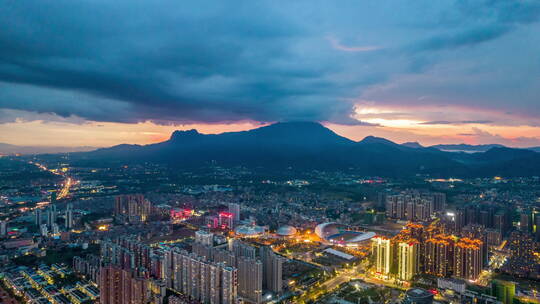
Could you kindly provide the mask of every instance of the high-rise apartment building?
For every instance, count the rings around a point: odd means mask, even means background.
[[[147,303],[148,297],[154,300],[162,300],[166,288],[171,288],[191,299],[203,303],[231,304],[237,301],[237,269],[223,263],[213,263],[214,248],[200,243],[195,243],[194,247],[207,248],[209,251],[208,258],[176,248],[155,249],[141,243],[133,238],[119,238],[117,239],[103,241],[101,245],[101,260],[108,268],[104,270],[101,281],[105,283],[102,292],[105,303]],[[124,288],[122,302],[111,302],[111,293],[116,297],[118,288]],[[125,297],[131,294],[132,299],[146,298],[145,302],[137,301],[133,302]],[[115,287],[119,284],[123,286],[128,285],[133,289],[125,289],[128,287]],[[77,263],[84,267],[84,262],[79,259]],[[225,250],[214,249],[217,253]],[[113,283],[117,281],[129,283]]]
[[[420,248],[418,240],[409,240],[397,243],[397,248],[398,278],[407,281],[412,279],[415,275],[419,273],[420,259]]]
[[[528,212],[524,212],[520,214],[520,218],[519,227],[521,231],[528,232],[532,231],[531,217],[529,213]]]
[[[242,297],[248,301],[248,302],[257,304],[262,302],[262,293],[263,271],[263,265],[260,261],[249,258],[243,257],[239,257],[237,261],[238,279],[238,295]]]
[[[117,266],[111,265],[101,267],[100,274],[100,303],[105,304],[143,303],[147,303],[150,297],[149,281],[148,278],[134,274],[131,270],[123,269]]]
[[[171,254],[171,267],[169,280],[171,280],[171,285],[173,289],[191,298],[204,303],[230,304],[235,303],[237,296],[237,269],[221,263],[214,263],[204,258],[180,249],[175,248],[170,250]]]
[[[527,259],[532,256],[535,251],[534,241],[528,233],[517,231],[512,232],[508,241],[508,247],[509,247],[513,257],[518,257]]]
[[[199,230],[195,232],[195,242],[201,244],[209,246],[213,246],[213,239],[214,235],[211,233],[207,231],[203,230]]]
[[[238,277],[236,268],[226,266],[221,268],[221,296],[220,303],[225,304],[231,304],[236,302],[237,297]]]
[[[1,220],[0,223],[0,237],[6,237],[7,235],[8,221],[6,220]]]
[[[85,277],[94,282],[100,282],[100,277],[99,277],[101,261],[99,256],[90,254],[84,257],[76,256],[74,257],[72,266],[74,271],[85,276]]]
[[[212,251],[212,258],[215,263],[221,263],[227,266],[235,267],[236,265],[236,257],[233,252],[229,251],[230,250],[218,249],[214,248]]]
[[[401,193],[386,196],[386,213],[387,217],[404,220],[415,221],[422,221],[427,220],[437,212],[443,211],[446,200],[445,193],[423,193],[416,191],[405,191]]]
[[[479,276],[483,266],[483,257],[482,252],[483,246],[483,242],[477,239],[463,238],[456,242],[454,250],[454,275],[457,277],[469,280],[476,280]]]
[[[34,220],[35,225],[37,225],[39,227],[42,223],[42,209],[38,208],[36,208],[34,212],[35,217]]]
[[[506,231],[506,227],[505,218],[506,218],[504,213],[495,213],[493,217],[493,228],[499,230],[503,236],[505,235]]]
[[[46,237],[48,236],[48,226],[45,224],[41,224],[40,227],[40,235]]]
[[[540,212],[538,212],[533,214],[534,228],[534,232],[536,240],[536,241],[540,241]]]
[[[71,203],[68,203],[66,208],[65,215],[65,228],[69,230],[70,229],[72,228],[74,223],[73,220],[73,208]]]
[[[429,274],[444,277],[450,275],[453,270],[453,262],[454,240],[452,236],[440,234],[426,240],[424,246],[425,249],[424,254],[424,271]]]
[[[228,206],[228,212],[232,214],[233,214],[233,218],[235,222],[239,222],[240,220],[240,205],[237,203],[229,203]]]
[[[143,195],[139,194],[135,194],[131,195],[121,195],[116,197],[115,202],[114,214],[116,218],[120,219],[122,221],[132,223],[136,223],[145,222],[148,218],[150,214],[152,205],[149,201],[145,199]]]
[[[48,207],[46,215],[47,215],[47,226],[50,228],[48,229],[52,229],[52,224],[56,223],[57,217],[57,210],[56,205],[53,204]]]
[[[283,262],[283,258],[277,254],[273,252],[271,248],[267,246],[260,246],[260,255],[263,266],[263,272],[264,276],[263,281],[263,287],[273,292],[278,293],[282,292],[283,285],[282,276]]]
[[[386,275],[390,274],[393,261],[393,256],[392,245],[391,240],[381,236],[376,237],[372,238],[372,256],[374,259],[375,268],[376,272],[381,274]]]
[[[516,289],[515,283],[507,281],[495,280],[493,280],[491,284],[491,292],[493,296],[494,296],[500,301],[504,304],[513,304],[515,295]]]
[[[221,229],[233,229],[234,227],[234,214],[233,214],[229,212],[220,212],[218,215],[218,224]]]
[[[233,252],[234,253],[236,257],[247,257],[252,259],[256,259],[256,248],[250,245],[238,240],[231,239],[229,243],[229,250]]]

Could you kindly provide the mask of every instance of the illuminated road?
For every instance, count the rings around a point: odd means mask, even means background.
[[[357,277],[358,277],[358,272],[357,274],[358,269],[353,268],[339,271],[337,276],[328,280],[324,283],[323,282],[322,286],[329,290],[331,290],[346,282],[347,282]]]
[[[361,280],[365,282],[381,286],[382,285],[392,288],[404,290],[406,289],[406,287],[398,285],[393,282],[383,280],[372,277],[367,273],[363,272],[365,268],[361,265],[337,271],[337,275],[321,283],[316,287],[303,293],[294,303],[305,303],[310,301],[314,301],[332,292],[342,284],[355,280]]]
[[[68,177],[65,182],[63,187],[62,188],[58,193],[57,198],[58,200],[66,197],[69,193],[70,188],[72,184],[72,179],[69,177]]]
[[[488,285],[492,278],[494,270],[495,270],[501,267],[505,264],[507,259],[507,255],[501,251],[507,242],[505,240],[498,249],[493,251],[493,255],[491,257],[488,265],[488,269],[482,271],[477,281],[477,284],[483,286],[488,286]]]
[[[342,270],[337,270],[337,275],[323,282],[317,286],[312,290],[307,291],[303,293],[300,297],[296,299],[294,303],[304,303],[309,301],[313,301],[322,297],[333,291],[342,284],[351,281],[351,280],[359,278],[359,271],[362,269],[360,265],[356,267],[353,267]]]
[[[30,164],[32,164],[38,167],[39,169],[53,173],[53,174],[61,176],[65,178],[65,181],[62,188],[59,190],[56,198],[57,200],[62,199],[68,196],[69,192],[70,189],[74,182],[73,181],[70,177],[68,177],[63,173],[57,170],[52,170],[48,169],[45,165],[35,162],[30,162]]]

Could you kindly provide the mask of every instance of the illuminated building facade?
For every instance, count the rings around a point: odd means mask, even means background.
[[[176,221],[183,221],[193,216],[194,212],[194,210],[185,208],[175,208],[170,211],[170,216],[171,220]]]
[[[238,287],[237,269],[222,263],[211,262],[208,258],[199,256],[177,248],[167,250],[169,254],[165,255],[171,260],[167,264],[170,268],[169,285],[175,290],[185,295],[190,298],[203,303],[220,303],[229,304],[236,303]]]
[[[222,229],[233,229],[234,227],[234,216],[232,213],[228,212],[220,212],[218,216],[219,222],[219,227]]]
[[[135,194],[133,195],[121,195],[116,197],[115,202],[114,214],[116,218],[120,219],[122,221],[130,223],[136,223],[145,222],[150,214],[152,205],[149,201],[145,199],[143,195],[139,194]]]
[[[506,281],[497,280],[493,280],[491,286],[491,291],[493,296],[494,296],[500,301],[504,304],[513,304],[516,290],[516,286],[515,283]]]
[[[150,297],[149,288],[149,280],[142,276],[135,275],[130,271],[117,266],[109,265],[108,266],[102,267],[100,271],[100,303],[105,304],[143,303],[147,303]]]
[[[446,202],[446,197],[444,193],[423,193],[416,191],[405,191],[402,193],[386,196],[386,213],[387,217],[404,220],[415,221],[422,221],[430,219],[435,213],[443,210]]]
[[[419,273],[420,259],[420,251],[419,242],[415,240],[411,240],[407,242],[400,242],[397,244],[397,248],[398,278],[405,281],[412,280],[413,276]]]
[[[205,225],[209,228],[215,229],[219,228],[219,218],[216,216],[206,216],[205,219]]]
[[[372,255],[374,259],[375,269],[376,272],[381,274],[386,275],[390,274],[393,260],[392,244],[390,239],[385,238],[381,236],[376,237],[372,238]]]
[[[454,252],[454,275],[457,277],[469,280],[476,280],[479,276],[483,266],[482,259],[482,251],[483,245],[482,241],[476,239],[462,238],[456,242]]]
[[[432,275],[444,277],[452,274],[453,268],[454,239],[452,236],[451,236],[440,234],[426,240],[425,244],[424,261],[425,272]]]

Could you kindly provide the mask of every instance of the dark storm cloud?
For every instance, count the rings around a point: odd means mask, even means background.
[[[423,122],[419,124],[426,125],[443,125],[452,124],[455,122],[447,121],[430,121],[426,122]]]
[[[363,124],[351,118],[354,102],[366,88],[387,83],[395,76],[411,73],[422,73],[446,58],[428,54],[450,49],[471,46],[499,39],[521,26],[538,21],[539,7],[535,2],[523,1],[518,5],[510,1],[447,1],[412,4],[408,1],[387,4],[376,1],[363,5],[353,1],[328,4],[323,1],[298,1],[289,6],[271,1],[195,1],[191,2],[165,1],[60,1],[39,2],[11,1],[0,6],[0,108],[43,113],[54,113],[63,117],[76,116],[98,121],[134,122],[152,120],[161,123],[234,121],[248,119],[259,121],[302,120],[329,121],[345,124]],[[330,43],[326,37],[332,37],[350,47],[340,48]],[[395,21],[383,17],[393,8]],[[422,16],[436,19],[421,24]],[[442,23],[426,32],[426,28],[435,22]],[[450,31],[445,28],[448,24],[454,25]],[[422,11],[425,4],[429,11]]]
[[[289,51],[288,42],[304,31],[301,27],[272,13],[268,8],[247,3],[235,5],[212,3],[195,7],[179,6],[176,1],[158,6],[148,2],[80,3],[56,1],[47,8],[30,4],[16,3],[1,10],[0,27],[9,30],[0,32],[0,78],[4,83],[27,84],[56,90],[51,92],[41,91],[46,95],[65,95],[60,90],[87,93],[86,99],[107,99],[110,105],[127,103],[125,110],[115,113],[116,118],[90,109],[92,103],[78,100],[78,96],[63,96],[59,98],[42,98],[28,91],[2,99],[1,105],[7,108],[57,113],[62,116],[76,115],[96,120],[138,121],[147,119],[169,121],[214,121],[248,119],[263,120],[299,119],[322,120],[336,118],[348,112],[349,104],[336,103],[343,89],[325,77],[334,69],[331,65],[305,62]],[[333,109],[319,110],[331,104]]]
[[[453,34],[437,36],[424,41],[419,42],[411,51],[427,51],[440,50],[473,45],[495,39],[501,36],[511,29],[507,26],[496,24],[489,26],[476,28]]]
[[[466,121],[461,121],[462,124],[489,124],[493,123],[493,121],[487,120],[468,120]]]
[[[523,1],[492,0],[482,1],[473,1],[465,0],[456,2],[454,6],[455,11],[460,12],[459,17],[449,18],[449,20],[443,18],[439,26],[451,26],[455,28],[453,32],[434,35],[430,38],[418,40],[409,46],[408,50],[413,52],[445,50],[454,48],[471,46],[482,43],[494,40],[512,31],[518,26],[533,23],[538,21],[540,17],[540,2],[535,0]]]

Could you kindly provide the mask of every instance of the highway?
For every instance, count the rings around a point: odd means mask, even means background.
[[[69,191],[74,182],[71,177],[69,177],[64,173],[58,170],[52,170],[48,169],[45,165],[35,162],[30,162],[30,164],[32,164],[38,167],[39,169],[53,173],[53,174],[61,176],[65,178],[62,188],[59,190],[56,199],[59,200],[65,198],[69,195]]]
[[[67,177],[61,190],[58,192],[57,199],[58,200],[65,198],[69,193],[72,183],[72,179],[69,177]]]

